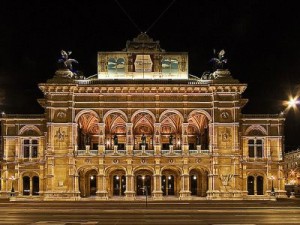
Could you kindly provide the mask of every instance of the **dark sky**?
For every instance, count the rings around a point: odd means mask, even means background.
[[[75,68],[82,71],[87,76],[97,73],[97,51],[118,51],[124,48],[127,40],[131,40],[141,32],[150,29],[147,33],[155,40],[160,40],[161,47],[167,51],[184,51],[189,52],[189,73],[200,76],[205,71],[210,70],[209,59],[213,57],[213,49],[225,49],[229,67],[233,77],[249,85],[243,97],[250,99],[242,113],[278,113],[284,109],[282,101],[287,99],[289,94],[297,94],[296,86],[300,83],[300,13],[292,1],[264,1],[258,0],[246,1],[214,1],[176,0],[157,22],[151,27],[153,23],[172,2],[172,0],[118,0],[76,1],[72,0],[56,1],[20,1],[6,0],[0,2],[0,90],[5,91],[5,102],[0,107],[7,113],[41,113],[42,111],[35,99],[43,97],[36,84],[45,81],[53,76],[61,49],[72,50],[72,57],[80,62]],[[286,149],[294,149],[300,146],[300,142],[297,138],[300,132],[300,112],[289,111],[286,121]],[[119,6],[118,2],[132,19],[133,24]]]

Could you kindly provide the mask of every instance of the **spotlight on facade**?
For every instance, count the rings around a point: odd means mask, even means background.
[[[116,176],[116,180],[119,180],[119,176]]]
[[[94,176],[93,175],[89,178],[92,180],[94,180]]]
[[[195,176],[194,174],[193,179],[196,180],[197,178],[196,174]]]

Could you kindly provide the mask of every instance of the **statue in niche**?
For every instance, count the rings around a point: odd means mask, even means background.
[[[173,145],[173,136],[174,135],[170,134],[169,139],[169,145]]]
[[[146,137],[143,132],[141,139],[142,143],[142,145],[146,145]]]
[[[118,145],[118,137],[115,133],[113,137],[114,143],[114,145]]]
[[[201,143],[201,137],[202,136],[198,135],[196,137],[196,145],[200,145]]]
[[[90,145],[90,136],[88,134],[84,134],[84,141],[85,145]]]
[[[219,69],[225,69],[225,65],[227,64],[227,59],[225,59],[225,52],[226,51],[222,50],[221,51],[217,53],[215,49],[214,50],[214,54],[218,56],[213,58],[209,61],[213,63],[213,70],[215,71]]]

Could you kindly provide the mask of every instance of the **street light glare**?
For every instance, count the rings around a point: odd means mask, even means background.
[[[296,97],[292,98],[292,96],[288,102],[288,108],[292,108],[290,107],[295,108],[298,103],[299,105],[299,101],[296,99],[298,99],[297,95]]]

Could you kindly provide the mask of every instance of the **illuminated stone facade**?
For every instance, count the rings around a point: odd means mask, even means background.
[[[98,52],[98,74],[85,79],[80,79],[67,68],[57,70],[53,79],[38,85],[45,97],[38,102],[45,108],[45,115],[2,115],[1,122],[2,141],[1,178],[1,197],[8,197],[12,193],[19,199],[64,200],[92,199],[99,200],[121,199],[128,200],[138,199],[147,193],[150,199],[157,200],[172,199],[269,199],[273,183],[274,191],[277,197],[285,197],[282,163],[283,129],[284,118],[279,115],[245,115],[240,112],[248,100],[241,97],[247,86],[232,77],[228,70],[220,69],[211,74],[204,75],[200,78],[188,74],[188,60],[187,53],[169,53],[160,48],[159,42],[153,40],[143,33],[132,41],[128,41],[125,50],[118,52]]]

